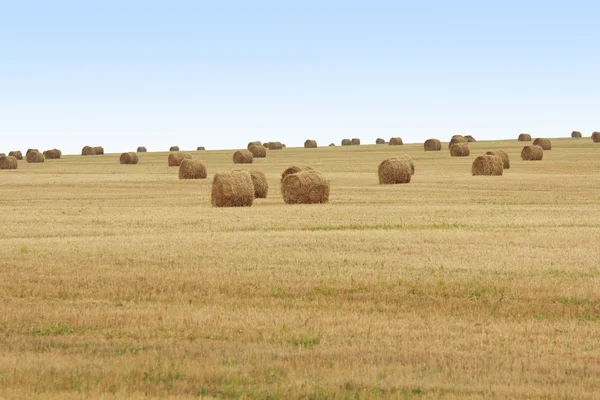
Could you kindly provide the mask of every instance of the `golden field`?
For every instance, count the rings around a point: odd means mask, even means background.
[[[270,185],[269,198],[256,200],[252,208],[211,208],[210,185],[213,174],[245,167],[232,164],[232,151],[193,152],[193,156],[206,162],[209,179],[178,181],[177,167],[167,167],[167,153],[138,153],[139,165],[119,165],[119,154],[86,157],[68,156],[36,165],[20,161],[18,170],[0,172],[0,398],[181,397],[283,399],[410,398],[595,398],[600,392],[600,146],[587,139],[554,139],[542,162],[520,161],[521,144],[515,140],[471,143],[471,157],[451,158],[444,142],[441,152],[424,152],[422,145],[292,148],[270,152],[250,166],[265,171]],[[285,205],[279,191],[279,176],[286,166],[305,162],[324,173],[332,185],[329,205]],[[408,185],[378,185],[377,166],[384,158],[407,153],[415,160],[416,172]],[[501,177],[471,177],[471,163],[476,156],[497,148],[508,151],[512,167]]]

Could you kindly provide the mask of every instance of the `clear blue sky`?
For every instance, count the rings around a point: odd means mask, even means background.
[[[470,133],[479,139],[514,138],[521,132],[548,137],[568,136],[572,130],[580,130],[587,136],[600,128],[600,3],[575,1],[301,1],[60,1],[0,0],[0,153],[15,149],[59,147],[65,152],[79,152],[83,145],[103,145],[108,152],[129,151],[142,144],[153,150],[165,150],[174,143],[183,148],[241,148],[250,140],[279,140],[290,145],[301,145],[306,138],[315,138],[321,146],[348,137],[359,137],[366,143],[380,137],[401,136],[405,142],[421,142],[432,136],[447,140],[454,133]]]

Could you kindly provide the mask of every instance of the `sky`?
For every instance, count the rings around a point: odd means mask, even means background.
[[[420,142],[432,137],[448,140],[454,134],[471,134],[479,140],[513,138],[525,131],[536,137],[563,137],[578,129],[585,137],[600,129],[600,3],[589,1],[351,1],[260,1],[182,1],[130,1],[0,0],[0,151],[59,148],[65,153],[79,153],[84,145],[103,145],[107,153],[130,151],[143,144],[150,151],[166,151],[170,147],[220,149],[244,148],[249,141],[278,141],[297,147],[310,138],[323,145],[354,137],[371,144],[377,138],[402,137],[405,143]]]

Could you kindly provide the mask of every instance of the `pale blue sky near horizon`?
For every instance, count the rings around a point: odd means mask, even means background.
[[[107,152],[130,151],[143,144],[151,151],[165,151],[173,144],[189,150],[203,144],[207,149],[242,149],[250,140],[278,140],[297,147],[307,138],[316,139],[320,145],[339,144],[343,137],[358,137],[371,144],[379,137],[401,136],[405,142],[421,142],[433,136],[446,141],[456,133],[472,134],[479,140],[513,138],[525,131],[536,137],[563,137],[578,129],[587,137],[600,128],[600,28],[600,3],[588,1],[518,1],[492,2],[470,1],[239,1],[66,1],[0,0],[0,151],[59,148],[66,153],[78,153],[83,145],[103,145]]]

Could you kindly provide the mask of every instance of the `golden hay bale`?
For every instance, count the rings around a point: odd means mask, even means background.
[[[181,161],[179,168],[179,179],[207,179],[207,170],[205,165],[202,161],[198,160],[189,159],[185,159]]]
[[[205,147],[203,146],[198,146],[197,149],[197,151],[205,151]]]
[[[453,139],[459,139],[464,138],[464,136],[459,134],[455,135],[454,135],[450,138]]]
[[[341,143],[342,146],[350,146],[352,143],[350,139],[343,139]]]
[[[168,166],[180,166],[181,162],[185,159],[192,159],[192,157],[190,153],[186,152],[174,152],[169,154],[168,159]]]
[[[271,150],[280,150],[284,147],[283,146],[281,142],[269,142],[268,145],[268,149]]]
[[[267,153],[266,148],[260,144],[258,145],[254,145],[250,146],[248,150],[252,155],[255,158],[265,158]]]
[[[335,144],[334,143],[330,143],[329,146],[330,147],[335,147]]]
[[[139,160],[137,154],[134,152],[125,152],[127,153],[122,153],[120,157],[120,164],[137,164]]]
[[[255,146],[263,146],[262,142],[258,141],[252,141],[254,142],[249,142],[247,146],[247,149],[250,150],[250,147]]]
[[[137,152],[147,152],[147,151],[146,147],[142,146],[141,146],[137,148]]]
[[[255,195],[253,182],[249,171],[241,170],[243,171],[233,171],[229,173],[218,173],[213,177],[211,196],[211,202],[214,207],[238,207],[251,206]]]
[[[389,145],[403,145],[403,142],[401,138],[399,137],[391,137],[389,141]]]
[[[600,132],[596,131],[592,133],[591,137],[593,142],[596,143],[600,143]]]
[[[503,169],[510,169],[510,161],[507,153],[503,150],[497,150],[495,151],[490,151],[486,152],[486,155],[495,155],[499,157],[502,161],[503,165]]]
[[[27,150],[26,155],[33,151],[37,151],[40,152],[38,151],[40,150],[31,148]]]
[[[23,160],[23,156],[21,151],[10,151],[8,155],[10,156],[14,156],[17,160]]]
[[[532,139],[530,134],[525,133],[521,133],[518,137],[518,141],[531,141]]]
[[[541,147],[542,147],[543,150],[551,150],[551,142],[549,139],[541,138],[537,138],[533,141],[533,145],[537,145]]]
[[[317,142],[315,140],[311,140],[309,139],[304,142],[304,148],[317,148]]]
[[[535,145],[531,145],[529,146],[525,146],[522,150],[521,154],[522,160],[542,160],[543,158],[543,148],[539,146]]]
[[[450,148],[450,153],[452,157],[462,157],[469,156],[470,154],[470,150],[467,143],[454,143]]]
[[[44,155],[46,159],[60,159],[62,153],[60,150],[56,149],[50,149],[52,150],[47,150],[43,152],[43,156]]]
[[[17,169],[18,167],[18,162],[16,157],[12,156],[10,156],[0,155],[0,170],[9,169]]]
[[[180,150],[178,146],[171,146],[169,150],[171,152],[176,152],[180,151]]]
[[[473,136],[469,135],[467,135],[463,137],[467,140],[468,143],[475,142],[476,142],[476,140]]]
[[[84,146],[82,149],[81,154],[82,156],[95,155],[95,148],[90,146]]]
[[[351,145],[360,145],[360,139],[358,138],[355,138],[351,139]]]
[[[455,144],[464,144],[468,143],[468,140],[465,138],[459,135],[456,135],[451,138],[451,139],[448,146],[450,148]]]
[[[239,150],[241,151],[236,151],[233,155],[233,162],[236,164],[251,164],[253,161],[253,153],[247,150]]]
[[[377,138],[376,140],[376,144],[384,144],[386,143],[384,139],[382,138]]]
[[[268,182],[265,175],[263,171],[255,170],[250,170],[249,173],[250,173],[254,188],[254,192],[255,198],[266,198],[268,193]]]
[[[291,166],[290,166],[283,172],[281,177],[281,181],[283,181],[286,176],[300,172],[304,171],[313,170],[315,170],[313,168],[307,165],[293,165]]]
[[[582,136],[581,132],[577,131],[573,131],[571,134],[571,137],[574,138],[582,138]]]
[[[433,139],[429,139],[424,142],[424,151],[440,151],[442,146],[441,147],[441,142],[437,139],[431,138]]]
[[[412,174],[411,170],[411,166],[407,159],[399,157],[392,157],[381,162],[378,168],[379,184],[397,184],[410,183]]]
[[[495,176],[499,176],[503,175],[503,163],[502,159],[498,156],[493,154],[487,154],[476,157],[472,165],[472,176],[480,175]]]
[[[102,146],[96,146],[94,147],[95,155],[104,155],[104,150]]]
[[[37,151],[32,151],[26,155],[26,159],[28,163],[42,163],[46,160],[43,154]]]
[[[330,184],[320,172],[313,170],[306,170],[296,173],[287,175],[281,182],[281,190],[285,204],[319,204],[329,202]]]

